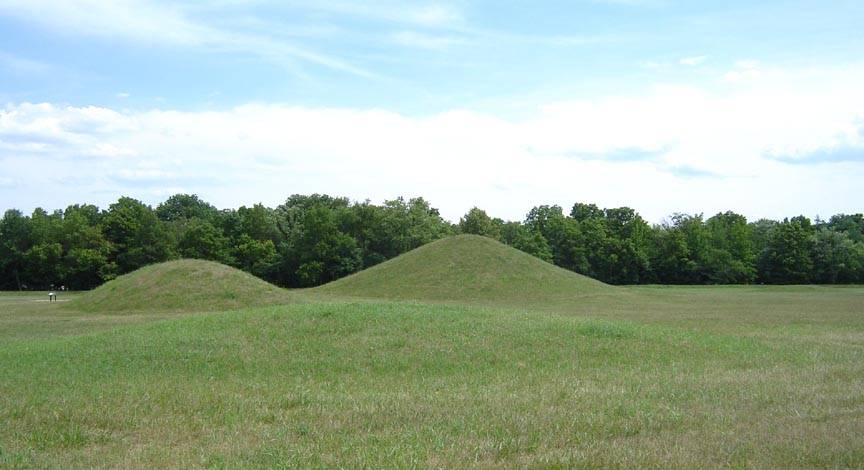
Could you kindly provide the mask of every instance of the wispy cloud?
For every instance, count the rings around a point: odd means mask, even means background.
[[[771,158],[785,163],[799,165],[806,165],[838,163],[864,163],[864,145],[843,145],[841,146],[831,147],[796,155],[767,155]]]
[[[591,3],[627,6],[654,7],[668,6],[669,2],[665,0],[590,0],[593,2]]]
[[[279,64],[290,65],[298,61],[312,64],[367,78],[378,78],[377,74],[328,54],[319,53],[287,40],[259,34],[252,30],[239,31],[193,19],[181,5],[166,5],[144,0],[120,0],[112,3],[94,0],[48,0],[35,2],[28,0],[9,0],[0,5],[0,14],[12,16],[43,25],[53,31],[79,35],[116,38],[151,44],[192,47],[202,47],[217,51],[236,51],[254,55]]]
[[[668,166],[667,170],[674,175],[681,178],[716,178],[721,176],[719,173],[686,165]]]
[[[275,13],[269,17],[246,7],[245,2],[219,2],[215,4],[165,3],[160,0],[120,0],[109,2],[97,0],[6,0],[0,3],[0,14],[42,26],[53,33],[133,42],[155,47],[181,47],[210,53],[254,57],[281,67],[303,80],[314,82],[317,67],[371,80],[398,81],[373,67],[379,63],[362,59],[389,46],[439,52],[463,52],[472,46],[475,51],[505,48],[524,49],[535,47],[574,48],[620,41],[620,36],[604,34],[585,35],[520,33],[473,25],[460,5],[455,3],[406,3],[389,0],[366,2],[331,0],[310,1],[304,0],[252,2],[263,9]],[[410,57],[397,51],[388,55],[395,60],[411,61]],[[469,53],[467,60],[477,59]]]
[[[708,56],[702,55],[700,56],[693,56],[683,57],[677,60],[645,60],[638,62],[639,66],[646,69],[659,70],[669,70],[678,67],[695,67],[703,64],[708,60]]]
[[[294,7],[316,12],[358,17],[379,22],[385,22],[406,25],[412,25],[430,28],[455,27],[465,22],[463,11],[455,5],[447,4],[419,4],[410,2],[384,1],[374,1],[362,2],[331,0],[306,1],[291,1],[285,2]]]
[[[444,50],[456,46],[466,44],[466,39],[449,36],[435,35],[413,31],[401,31],[396,33],[392,34],[391,38],[396,43],[404,46],[420,48],[432,50]]]
[[[136,39],[150,43],[191,44],[200,44],[202,40],[211,30],[188,20],[179,7],[162,6],[142,0],[121,0],[113,2],[106,2],[95,0],[48,0],[40,1],[18,0],[8,0],[0,4],[0,14],[20,18],[50,27],[54,31],[64,31],[68,33]]]
[[[632,162],[655,161],[661,158],[664,154],[668,152],[668,148],[653,149],[635,148],[616,148],[605,152],[589,152],[579,151],[567,152],[566,155],[575,158],[587,160],[600,160],[610,162]]]
[[[23,74],[41,74],[50,72],[55,69],[52,65],[44,62],[21,57],[2,51],[0,51],[0,67],[14,73]]]

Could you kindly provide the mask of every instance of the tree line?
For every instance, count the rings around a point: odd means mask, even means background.
[[[523,221],[504,221],[474,207],[455,224],[447,221],[423,198],[389,200],[380,205],[324,195],[293,195],[278,207],[255,206],[221,210],[193,195],[177,194],[154,207],[124,196],[104,210],[89,204],[74,205],[50,213],[38,208],[28,216],[15,209],[6,211],[0,223],[0,290],[44,289],[62,285],[72,289],[88,289],[145,265],[181,257],[206,259],[228,264],[284,287],[307,287],[323,284],[376,264],[437,239],[459,233],[477,234],[492,238],[564,268],[614,284],[719,284],[864,283],[864,218],[861,214],[832,216],[828,221],[800,216],[779,221],[763,219],[750,222],[742,215],[727,211],[705,219],[702,214],[675,214],[662,224],[650,225],[632,208],[600,208],[593,204],[576,203],[567,214],[557,204],[532,207]]]

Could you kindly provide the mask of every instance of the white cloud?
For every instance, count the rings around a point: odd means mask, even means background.
[[[733,69],[729,71],[724,75],[724,79],[729,82],[735,82],[750,81],[759,79],[762,75],[759,61],[753,60],[743,60],[735,62]]]
[[[741,60],[735,62],[735,67],[739,69],[753,69],[757,68],[760,64],[759,60],[749,59]]]
[[[707,60],[707,56],[699,56],[687,57],[680,59],[679,62],[681,65],[694,66],[699,65],[703,63]]]
[[[489,113],[458,109],[420,117],[373,109],[304,108],[274,104],[251,104],[222,111],[194,112],[163,110],[124,112],[103,108],[20,103],[0,110],[0,160],[4,178],[20,183],[20,189],[0,189],[0,200],[23,209],[34,206],[62,207],[71,202],[107,203],[123,193],[156,202],[177,188],[195,192],[222,208],[253,203],[279,204],[290,193],[322,192],[378,201],[402,195],[426,196],[453,221],[475,204],[500,217],[521,218],[533,204],[590,201],[606,206],[631,205],[655,222],[671,212],[737,210],[751,217],[860,211],[864,163],[845,158],[821,165],[789,164],[773,156],[820,155],[819,150],[861,143],[861,120],[864,116],[864,67],[850,67],[834,70],[785,72],[767,69],[759,81],[707,87],[657,86],[625,94],[546,104],[521,120],[506,120]],[[50,194],[30,189],[40,187],[52,187]]]

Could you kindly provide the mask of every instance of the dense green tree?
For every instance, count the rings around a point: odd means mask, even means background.
[[[768,236],[767,246],[761,252],[758,261],[758,272],[759,278],[762,282],[778,284],[800,284],[810,282],[812,278],[814,243],[813,229],[810,221],[806,217],[801,216],[790,219],[786,219],[771,230]]]
[[[667,224],[657,228],[655,232],[655,242],[650,254],[650,262],[657,280],[664,284],[688,284],[693,282],[698,268],[691,254],[684,232],[676,227]]]
[[[102,219],[103,214],[97,206],[89,204],[75,204],[67,207],[63,213],[64,217],[64,222],[72,218],[81,221],[78,223],[91,227],[98,227]]]
[[[488,216],[486,212],[476,207],[472,207],[460,220],[458,226],[460,233],[481,235],[496,239],[499,239],[501,235],[500,230],[500,224]]]
[[[298,281],[301,286],[310,286],[328,282],[356,271],[360,269],[362,260],[360,250],[355,240],[339,230],[335,212],[323,206],[316,206],[305,211],[298,230],[294,232],[291,243],[298,266]]]
[[[239,233],[247,235],[253,239],[262,241],[265,240],[277,240],[279,236],[275,215],[271,210],[259,203],[251,207],[242,206],[237,211],[237,215],[239,219]]]
[[[281,284],[291,286],[311,286],[326,282],[359,269],[363,260],[355,240],[340,230],[341,214],[350,207],[350,202],[344,198],[334,198],[327,195],[314,194],[310,196],[300,195],[293,195],[277,208],[274,214],[277,229],[280,233],[278,246],[279,262],[274,268],[275,277]],[[354,244],[353,249],[345,249],[347,242],[346,237]],[[348,259],[340,259],[341,255],[346,255]]]
[[[534,234],[538,234],[542,237],[534,236],[533,245],[542,252],[544,246],[543,241],[547,241],[551,256],[551,261],[555,264],[580,273],[589,273],[590,267],[586,253],[590,251],[583,238],[579,223],[575,220],[564,215],[561,207],[557,205],[542,205],[533,207],[526,216],[524,224],[528,232]]]
[[[672,215],[670,220],[655,228],[653,232],[653,243],[649,251],[650,263],[656,280],[662,283],[681,284],[696,284],[710,282],[710,269],[707,262],[710,249],[710,235],[701,214],[693,215],[677,213]]]
[[[60,286],[65,274],[61,263],[63,250],[59,242],[62,236],[63,215],[61,210],[49,214],[41,208],[36,208],[29,218],[29,239],[30,245],[23,255],[24,269],[26,284],[31,288],[47,289],[55,285]]]
[[[645,237],[650,230],[650,227],[634,209],[627,207],[618,207],[604,210],[604,217],[608,231],[614,237],[621,240],[626,239],[637,240]]]
[[[594,204],[576,203],[571,210],[570,217],[579,222],[591,219],[598,220],[604,218],[604,211]]]
[[[589,251],[579,223],[574,219],[561,217],[563,218],[551,221],[550,225],[554,227],[555,234],[554,234],[552,247],[553,261],[556,265],[579,273],[588,274],[591,269],[589,262]]]
[[[688,284],[703,284],[712,282],[711,269],[708,258],[711,247],[711,243],[710,234],[701,214],[690,215],[686,214],[675,214],[672,218],[674,226],[681,231],[686,241],[688,250],[695,269],[689,273]]]
[[[279,279],[286,285],[309,286],[325,283],[356,271],[362,267],[362,253],[355,239],[342,231],[340,226],[348,208],[348,201],[315,195],[314,199],[293,196],[277,210],[281,218],[279,226],[284,237],[279,248],[281,259],[277,270]]]
[[[274,272],[277,266],[279,259],[276,248],[272,240],[257,240],[243,233],[239,239],[235,241],[233,256],[237,267],[263,279],[274,280]]]
[[[568,221],[572,221],[580,234],[579,242],[581,246],[578,256],[571,256],[569,263],[560,265],[613,284],[631,284],[645,282],[652,278],[649,260],[649,242],[652,235],[651,228],[634,209],[626,207],[602,209],[593,204],[576,203],[571,210]],[[560,233],[576,233],[577,230],[565,228]],[[577,253],[571,247],[570,253]]]
[[[407,202],[402,198],[385,201],[383,208],[384,212],[383,225],[386,231],[390,236],[390,243],[391,251],[387,254],[388,258],[395,256],[455,232],[453,227],[443,219],[437,209],[433,208],[424,198],[410,198]]]
[[[837,231],[825,229],[817,232],[814,239],[813,264],[813,272],[812,281],[816,283],[828,284],[860,282],[864,281],[861,275],[864,264],[864,258],[858,244],[853,241],[846,231]]]
[[[606,240],[605,249],[602,253],[602,261],[598,261],[602,274],[597,277],[611,284],[634,284],[645,282],[651,278],[649,253],[641,249],[633,240],[625,239],[610,238]]]
[[[187,258],[193,258],[210,260],[228,264],[233,264],[234,260],[229,247],[229,241],[227,237],[211,223],[198,218],[190,220],[178,243],[178,251],[181,256]]]
[[[778,224],[777,221],[766,219],[760,219],[749,224],[752,243],[752,248],[754,255],[758,258],[761,254],[769,245],[771,232],[775,229]]]
[[[649,246],[652,234],[650,226],[634,209],[627,207],[620,207],[603,210],[605,226],[608,233],[606,247],[607,254],[606,259],[608,275],[606,276],[607,282],[618,284],[634,284],[647,281],[652,277],[650,273]]]
[[[92,288],[115,276],[116,267],[108,261],[111,251],[111,245],[104,237],[99,225],[101,218],[98,207],[90,205],[74,205],[68,207],[64,213],[63,224],[63,235],[61,241],[63,252],[64,285],[73,289],[87,289]]]
[[[706,253],[702,257],[706,266],[705,272],[708,282],[722,284],[749,283],[755,279],[756,272],[754,264],[755,260],[751,230],[745,217],[730,211],[714,215],[706,221],[709,243]]]
[[[62,246],[58,243],[54,242],[40,242],[30,247],[24,254],[25,273],[28,281],[29,288],[47,289],[62,285],[64,274],[61,263],[63,254]]]
[[[29,217],[10,209],[0,221],[0,289],[45,288],[64,285],[78,289],[90,288],[137,267],[179,256],[209,259],[228,263],[283,286],[310,286],[328,282],[453,233],[473,233],[491,237],[564,268],[616,284],[661,283],[843,283],[864,282],[864,219],[861,214],[839,214],[814,224],[802,216],[780,222],[763,219],[749,224],[742,215],[724,211],[704,221],[702,215],[674,214],[669,222],[652,228],[633,208],[624,207],[603,209],[594,204],[576,203],[567,216],[557,204],[532,207],[522,222],[503,222],[474,207],[454,227],[423,198],[389,200],[380,205],[318,194],[292,196],[273,210],[260,204],[221,211],[194,195],[176,194],[154,209],[132,198],[121,198],[104,212],[91,205],[72,205],[61,211],[34,210]]]
[[[362,203],[355,204],[342,216],[342,224],[345,231],[355,239],[361,251],[363,267],[370,267],[386,260],[398,253],[391,234],[386,229],[384,220],[387,215],[382,207],[371,203],[367,200]]]
[[[19,290],[25,288],[27,279],[22,279],[25,268],[24,255],[31,246],[31,241],[29,219],[19,211],[10,209],[5,212],[3,218],[0,222],[0,275],[0,289],[6,290],[13,289]]]
[[[237,267],[269,281],[279,282],[278,275],[279,255],[276,247],[283,239],[277,225],[276,212],[260,204],[256,204],[251,207],[243,206],[236,210],[222,211],[219,216],[221,230],[227,238],[229,253],[225,258],[230,260]]]
[[[506,244],[548,262],[553,262],[552,252],[548,242],[539,231],[531,231],[522,224],[518,222],[509,222],[502,225],[501,232],[501,241]]]
[[[864,215],[859,213],[850,215],[844,214],[840,214],[832,216],[827,224],[827,228],[837,232],[845,233],[853,242],[860,243],[864,242]]]
[[[106,260],[108,249],[73,247],[63,256],[64,278],[63,285],[70,289],[79,290],[95,288],[105,281],[111,279],[116,275],[114,266]]]
[[[524,223],[528,230],[534,232],[539,232],[553,244],[552,239],[556,238],[556,231],[562,227],[565,219],[562,208],[557,205],[540,205],[532,208],[526,216]]]
[[[36,208],[31,215],[29,221],[31,242],[35,245],[42,244],[48,244],[56,242],[62,237],[63,217],[63,212],[58,210],[49,214],[41,208]]]
[[[181,194],[177,194],[170,197],[165,201],[157,206],[155,213],[160,220],[167,222],[172,222],[193,219],[200,219],[215,224],[219,211],[213,206],[200,199],[197,195]]]
[[[102,221],[103,232],[106,238],[112,245],[113,250],[111,258],[112,262],[116,263],[119,273],[125,273],[149,264],[167,260],[174,256],[171,240],[165,227],[150,207],[137,200],[123,196],[115,203],[110,205]]]

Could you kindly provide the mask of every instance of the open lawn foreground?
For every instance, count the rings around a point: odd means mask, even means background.
[[[467,467],[575,466],[676,467],[715,466],[789,467],[793,466],[862,467],[864,455],[864,287],[649,287],[617,289],[615,294],[589,297],[577,304],[537,309],[448,305],[392,301],[340,300],[313,292],[299,292],[292,304],[212,313],[80,313],[63,303],[35,302],[43,295],[0,295],[0,465],[4,467]]]

